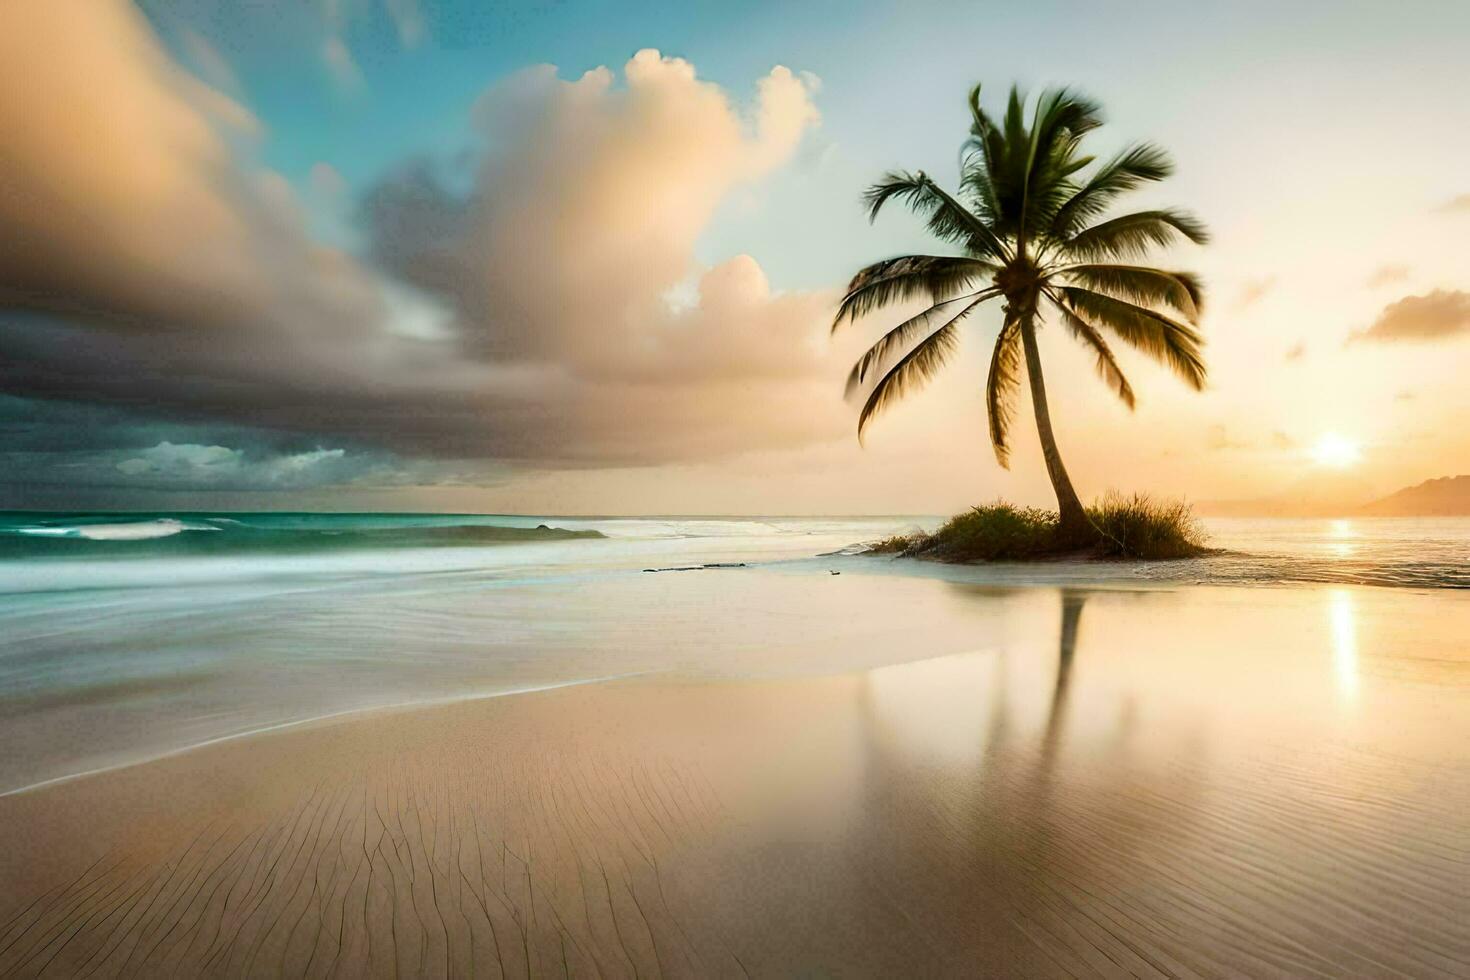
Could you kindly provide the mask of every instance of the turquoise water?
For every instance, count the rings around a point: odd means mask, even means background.
[[[0,792],[246,732],[357,709],[485,695],[648,672],[749,674],[840,670],[943,653],[922,638],[923,625],[871,598],[881,586],[841,602],[831,575],[940,577],[1000,588],[1086,584],[1147,588],[1187,585],[1371,585],[1442,591],[1470,586],[1470,520],[1216,521],[1209,530],[1229,554],[1191,561],[1124,564],[1077,562],[959,568],[859,555],[863,542],[937,523],[935,518],[567,518],[481,515],[143,514],[120,515],[0,513]]]

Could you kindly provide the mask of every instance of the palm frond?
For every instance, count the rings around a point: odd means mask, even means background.
[[[1009,469],[1009,429],[1014,415],[1016,394],[1019,388],[1021,357],[1019,322],[1008,318],[997,335],[987,377],[986,398],[990,439],[997,461],[1002,468]]]
[[[1092,349],[1096,355],[1096,369],[1099,375],[1127,406],[1132,411],[1135,407],[1136,401],[1134,393],[1104,338],[1097,329],[1062,303],[1056,302],[1063,321],[1078,340]]]
[[[961,146],[961,187],[971,193],[981,207],[981,212],[999,234],[1007,234],[1009,230],[1002,226],[1004,213],[1000,200],[1005,144],[1004,133],[985,112],[979,101],[981,87],[978,83],[969,91],[968,104],[972,119],[969,136]]]
[[[917,333],[927,328],[937,315],[959,303],[969,301],[983,302],[999,295],[1000,289],[993,288],[966,294],[936,303],[917,314],[901,322],[886,333],[857,360],[849,374],[846,384],[846,392],[848,396],[867,380],[867,376],[893,353],[907,345]]]
[[[1059,269],[1052,275],[1065,277],[1077,285],[1101,291],[1135,303],[1150,304],[1167,304],[1180,312],[1190,323],[1197,323],[1203,306],[1202,285],[1193,273],[1162,270],[1150,267],[1112,264],[1080,264]]]
[[[957,345],[959,323],[985,300],[975,300],[943,325],[918,343],[877,382],[863,405],[858,422],[858,438],[862,441],[866,425],[871,418],[908,393],[926,383],[943,365]]]
[[[1094,100],[1071,89],[1064,87],[1045,91],[1038,101],[1032,125],[1034,144],[1038,154],[1045,154],[1061,134],[1065,133],[1079,137],[1103,124],[1101,105]]]
[[[1007,146],[1020,154],[1029,154],[1029,135],[1025,126],[1024,109],[1026,98],[1018,86],[1013,85],[1009,94],[1006,111],[1003,120],[1003,131]],[[1023,163],[1025,157],[1018,157]]]
[[[977,279],[994,274],[996,267],[980,260],[959,256],[910,255],[883,260],[860,270],[852,279],[834,317],[832,331],[836,330],[844,321],[850,321],[872,311],[894,303],[922,297],[933,303],[970,288]]]
[[[1006,253],[1003,244],[992,229],[981,219],[944,191],[924,173],[891,172],[864,194],[870,218],[874,220],[888,200],[898,198],[926,219],[930,232],[940,238],[963,247],[973,255],[1004,258]]]
[[[1030,135],[1025,125],[1023,96],[1019,89],[1013,86],[1003,115],[998,125],[988,131],[980,146],[988,180],[995,200],[995,229],[1003,236],[1018,237],[1025,208],[1027,181],[1029,170]]]
[[[875,221],[884,206],[892,199],[897,197],[911,204],[915,195],[923,189],[922,175],[910,173],[906,171],[889,171],[876,183],[870,186],[863,194],[863,200],[870,223]]]
[[[1044,240],[1056,212],[1078,191],[1072,176],[1092,162],[1092,158],[1080,155],[1082,136],[1101,124],[1101,110],[1097,103],[1068,89],[1046,90],[1038,100],[1033,113],[1026,156],[1022,213],[1020,217],[1021,231],[1028,240]]]
[[[1140,143],[1129,147],[1104,164],[1057,210],[1050,224],[1050,234],[1059,238],[1069,236],[1086,222],[1101,216],[1114,199],[1143,183],[1163,180],[1173,172],[1173,165],[1167,153],[1161,148],[1149,143]]]
[[[1036,105],[1030,130],[1027,154],[1027,181],[1032,198],[1054,193],[1058,184],[1091,162],[1090,158],[1080,158],[1077,153],[1082,135],[1101,124],[1100,105],[1066,88],[1045,91]]]
[[[997,225],[1001,214],[1001,207],[983,151],[967,146],[962,153],[960,183],[961,191],[967,192],[976,214],[998,231]]]
[[[1076,287],[1062,286],[1057,289],[1063,300],[1063,304],[1085,320],[1108,328],[1124,342],[1171,368],[1176,375],[1197,390],[1203,389],[1206,379],[1206,369],[1201,355],[1202,337],[1191,327],[1157,311],[1093,291]]]
[[[981,83],[977,83],[968,91],[967,102],[971,114],[972,120],[970,131],[972,138],[983,139],[990,133],[996,130],[995,124],[985,112],[980,102],[982,87]]]
[[[935,201],[934,211],[930,218],[929,227],[934,231],[937,221],[945,228],[952,222],[970,236],[967,245],[972,254],[1006,261],[1011,253],[999,234],[976,215],[967,209],[930,178],[921,173],[919,177],[926,182],[929,193]]]
[[[1185,212],[1166,209],[1136,212],[1111,219],[1092,226],[1061,242],[1059,248],[1063,254],[1075,259],[1126,258],[1140,256],[1152,248],[1169,246],[1182,237],[1201,245],[1208,240],[1208,234],[1202,223]]]

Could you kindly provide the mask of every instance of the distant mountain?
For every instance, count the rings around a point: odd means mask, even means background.
[[[1470,475],[1432,479],[1383,497],[1372,491],[1371,487],[1348,474],[1313,477],[1273,496],[1249,499],[1202,501],[1195,504],[1196,512],[1205,516],[1246,517],[1470,516]]]
[[[1470,474],[1428,480],[1415,486],[1403,489],[1360,508],[1359,513],[1375,516],[1470,516]]]

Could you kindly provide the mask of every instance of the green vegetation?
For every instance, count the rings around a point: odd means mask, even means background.
[[[952,562],[970,562],[1080,557],[1107,559],[1175,559],[1210,554],[1202,531],[1187,504],[1173,501],[1156,501],[1141,493],[1128,497],[1112,492],[1085,511],[1086,527],[1080,531],[1064,527],[1057,512],[997,502],[952,517],[934,533],[892,537],[872,545],[871,552]]]
[[[1111,491],[1099,503],[1088,509],[1089,521],[1099,534],[1102,557],[1168,559],[1194,557],[1212,551],[1206,545],[1207,538],[1189,506],[1181,501],[1156,501],[1143,494],[1135,494],[1128,498]]]
[[[1170,176],[1173,165],[1161,147],[1134,143],[1100,164],[1082,150],[1084,136],[1102,124],[1100,105],[1067,89],[1045,91],[1031,107],[1013,86],[1003,117],[992,119],[981,106],[979,85],[969,94],[970,135],[963,145],[958,190],[952,194],[923,172],[891,172],[867,192],[866,204],[873,219],[889,200],[899,200],[926,220],[929,231],[958,254],[900,256],[875,263],[856,273],[836,313],[833,328],[889,306],[923,301],[925,308],[894,326],[856,362],[848,378],[848,392],[867,391],[858,421],[859,439],[871,418],[924,383],[950,358],[958,343],[958,328],[983,304],[995,298],[1003,304],[986,383],[989,436],[999,464],[1009,466],[1009,431],[1024,364],[1044,459],[1058,502],[1058,534],[1063,541],[1082,540],[1098,531],[1071,484],[1054,437],[1036,335],[1050,316],[1095,356],[1099,376],[1132,409],[1135,396],[1104,334],[1159,362],[1193,388],[1203,389],[1206,373],[1197,326],[1202,304],[1201,286],[1193,274],[1140,265],[1151,250],[1184,241],[1203,243],[1207,234],[1198,219],[1175,209],[1151,209],[1113,216],[1112,207],[1126,193]],[[1001,551],[1038,547],[1045,536],[1039,513],[981,508],[950,530],[965,541],[972,523]],[[1130,517],[1125,530],[1141,533]]]
[[[923,535],[894,535],[870,544],[868,553],[885,554],[903,554],[908,552]]]

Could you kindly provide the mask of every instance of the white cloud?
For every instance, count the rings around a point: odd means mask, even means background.
[[[1410,270],[1405,264],[1385,264],[1374,270],[1365,282],[1370,288],[1374,288],[1403,281],[1409,278]]]
[[[385,0],[385,6],[395,25],[401,44],[406,48],[412,49],[422,43],[428,33],[418,0]]]
[[[219,51],[202,36],[194,31],[186,28],[181,31],[182,46],[189,60],[205,81],[216,88],[238,94],[240,88],[240,83],[230,63]]]
[[[355,92],[364,86],[363,76],[349,48],[340,36],[335,34],[325,37],[321,50],[322,59],[335,83],[344,91]]]
[[[824,330],[833,297],[824,293],[773,293],[756,259],[741,255],[699,273],[693,249],[717,207],[733,193],[791,159],[803,135],[819,119],[806,81],[779,66],[758,82],[755,105],[743,110],[685,61],[644,49],[624,65],[624,86],[604,67],[563,82],[549,65],[526,70],[493,87],[475,106],[475,119],[487,150],[471,195],[455,196],[421,163],[407,168],[369,194],[365,207],[378,256],[389,268],[454,309],[466,350],[480,360],[539,366],[551,391],[580,408],[554,408],[554,436],[574,455],[610,449],[613,456],[679,456],[829,436],[847,428]]]

